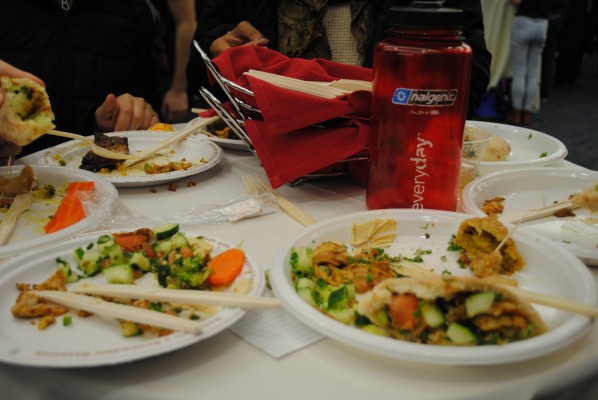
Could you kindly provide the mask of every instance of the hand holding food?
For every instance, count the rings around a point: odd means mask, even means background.
[[[25,146],[55,127],[52,122],[54,118],[47,92],[43,86],[29,78],[10,78],[3,75],[0,79],[0,91],[4,100],[0,110],[0,139],[18,146]]]

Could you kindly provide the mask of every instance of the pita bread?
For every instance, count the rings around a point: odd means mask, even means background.
[[[403,278],[389,279],[380,283],[371,291],[363,295],[358,304],[358,312],[367,317],[374,323],[384,329],[389,330],[392,336],[402,339],[425,343],[430,338],[438,338],[442,333],[443,327],[424,333],[422,341],[415,337],[403,336],[404,332],[399,332],[387,323],[382,325],[377,317],[379,311],[387,308],[395,294],[411,294],[419,299],[433,303],[437,300],[441,300],[443,304],[454,305],[453,310],[445,311],[445,320],[452,319],[467,325],[476,326],[474,319],[481,316],[468,317],[464,312],[453,312],[459,307],[463,307],[464,298],[473,294],[484,292],[494,292],[496,300],[488,314],[481,315],[490,319],[514,316],[522,316],[526,322],[526,327],[521,331],[522,337],[526,335],[535,336],[547,332],[548,328],[537,312],[530,304],[516,296],[506,288],[487,281],[471,277],[458,277],[441,276],[423,279]],[[502,327],[498,327],[496,332],[490,331],[483,332],[480,334],[492,334],[500,331]],[[452,344],[441,339],[436,344]],[[525,338],[514,335],[519,340]],[[447,315],[453,311],[450,317]]]
[[[52,122],[54,118],[47,92],[44,87],[26,78],[10,78],[3,75],[0,79],[0,90],[4,96],[4,102],[0,110],[0,135],[4,140],[20,146],[25,146],[55,127]]]

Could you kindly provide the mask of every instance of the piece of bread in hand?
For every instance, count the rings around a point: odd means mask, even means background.
[[[43,86],[27,78],[10,78],[3,75],[0,79],[0,90],[4,96],[4,101],[0,109],[0,138],[20,146],[25,146],[55,127],[53,123],[54,117],[47,92]]]

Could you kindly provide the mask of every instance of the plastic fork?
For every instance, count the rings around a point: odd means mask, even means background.
[[[94,153],[100,156],[111,159],[122,160],[126,159],[129,160],[134,160],[138,158],[138,156],[127,154],[114,152],[99,146],[94,142],[94,140],[84,136],[68,132],[59,131],[53,130],[49,130],[46,134],[63,137],[69,138],[81,141],[88,145]]]
[[[244,186],[247,192],[255,195],[259,195],[263,193],[268,193],[274,198],[281,209],[298,222],[304,226],[308,226],[317,222],[313,217],[296,205],[281,195],[276,191],[262,178],[258,174],[246,175],[242,176]]]

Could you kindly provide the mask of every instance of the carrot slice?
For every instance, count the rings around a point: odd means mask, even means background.
[[[236,248],[231,248],[221,253],[215,257],[209,262],[208,266],[212,271],[208,278],[208,282],[213,285],[221,285],[230,283],[239,275],[243,267],[244,259],[245,256],[243,250]]]
[[[64,199],[48,223],[44,227],[45,233],[53,233],[72,225],[82,220],[85,216],[85,212],[77,193],[80,191],[94,191],[95,183],[91,181],[89,182],[72,182],[68,187]]]
[[[391,325],[400,329],[409,330],[413,330],[417,324],[417,320],[414,314],[417,312],[419,300],[414,295],[407,294],[403,295],[395,295],[393,296],[389,305],[389,316],[391,320]]]

